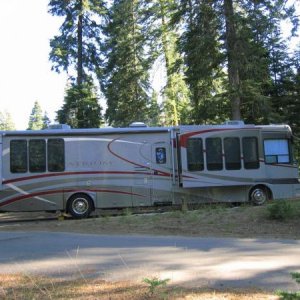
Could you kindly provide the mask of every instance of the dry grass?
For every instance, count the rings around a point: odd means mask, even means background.
[[[272,220],[268,218],[268,204],[260,207],[248,205],[243,205],[239,207],[232,207],[221,205],[201,206],[199,209],[185,212],[177,211],[154,214],[130,214],[127,209],[124,215],[118,216],[103,216],[81,220],[60,220],[42,221],[38,219],[32,222],[18,223],[18,221],[11,223],[1,223],[6,220],[8,214],[0,214],[0,229],[4,231],[23,230],[65,232],[90,233],[93,234],[139,234],[162,235],[172,235],[212,237],[231,237],[254,238],[273,238],[300,239],[300,224],[299,220],[300,212],[300,202],[295,200],[292,204],[293,208],[294,216],[284,221]],[[17,219],[19,214],[13,214]]]
[[[95,299],[112,300],[131,299],[129,300],[172,299],[176,300],[183,299],[189,300],[204,299],[250,300],[251,299],[278,299],[278,297],[266,292],[252,289],[238,290],[221,290],[199,289],[188,289],[175,286],[168,286],[164,288],[157,289],[153,295],[150,295],[147,285],[143,284],[136,284],[128,282],[119,282],[113,283],[100,280],[89,280],[65,281],[52,278],[33,277],[25,275],[0,275],[0,299],[6,300],[22,299],[26,300],[39,299],[79,299],[90,300]]]

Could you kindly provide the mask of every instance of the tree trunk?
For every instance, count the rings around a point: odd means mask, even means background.
[[[77,27],[77,52],[78,50],[77,57],[77,85],[81,85],[83,81],[83,35],[82,31],[83,21],[83,5],[82,0],[80,0],[79,13]]]
[[[241,107],[240,90],[239,65],[238,58],[237,40],[235,24],[234,17],[233,0],[224,0],[224,12],[226,23],[226,43],[228,63],[229,92],[231,104],[232,118],[234,120],[240,120],[241,118],[240,105]]]
[[[159,0],[160,7],[160,11],[162,26],[162,44],[164,55],[166,65],[167,81],[167,86],[169,86],[171,91],[171,97],[169,94],[170,99],[169,100],[173,110],[173,116],[172,125],[178,126],[179,124],[179,118],[178,114],[176,96],[174,93],[174,85],[173,87],[174,80],[172,80],[173,71],[172,68],[174,63],[172,60],[172,54],[169,49],[168,28],[166,17],[166,7],[165,0]]]

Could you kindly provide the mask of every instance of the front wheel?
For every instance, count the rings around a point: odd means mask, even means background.
[[[260,186],[256,186],[258,187],[254,187],[250,192],[250,202],[251,202],[255,205],[262,205],[269,200],[269,196],[267,188]]]
[[[71,197],[68,203],[68,213],[69,213],[75,218],[87,218],[90,214],[92,210],[92,201],[88,195],[82,194],[76,194]]]

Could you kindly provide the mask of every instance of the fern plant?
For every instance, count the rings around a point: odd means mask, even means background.
[[[163,280],[156,277],[152,278],[144,278],[143,281],[144,283],[148,284],[149,292],[151,296],[154,294],[159,287],[165,287],[170,280],[171,279],[163,279]]]

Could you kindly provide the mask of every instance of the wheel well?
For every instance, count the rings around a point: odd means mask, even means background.
[[[260,188],[265,190],[267,192],[268,198],[269,200],[273,200],[273,195],[271,189],[267,186],[263,184],[257,184],[259,185],[252,186],[249,191],[248,198],[249,196],[249,200],[250,200],[252,191],[256,189],[256,188]]]
[[[93,197],[89,194],[84,192],[77,192],[69,196],[67,201],[66,204],[66,210],[67,214],[69,211],[70,202],[73,198],[80,197],[85,197],[90,200],[92,211],[96,210],[95,209],[95,205]]]

